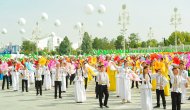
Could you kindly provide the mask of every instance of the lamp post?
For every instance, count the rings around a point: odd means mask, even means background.
[[[124,56],[125,54],[125,48],[126,50],[125,43],[126,39],[125,38],[127,30],[127,27],[129,23],[129,14],[127,8],[126,10],[126,6],[124,3],[122,6],[121,14],[120,12],[119,19],[118,18],[119,22],[118,23],[121,27],[120,32],[122,33],[120,34],[124,36],[124,44],[123,42],[124,48],[123,47],[124,52]]]
[[[175,6],[174,11],[174,13],[171,18],[170,23],[171,21],[171,25],[173,25],[175,29],[175,49],[177,53],[177,35],[176,34],[177,30],[177,26],[181,24],[181,18],[179,12],[178,14],[178,10]]]
[[[36,25],[34,29],[33,28],[32,36],[32,40],[36,45],[36,50],[38,56],[38,45],[40,38],[41,30],[39,26],[38,22],[36,22]]]
[[[151,46],[150,43],[151,45],[151,41],[153,37],[152,27],[149,28],[148,36],[149,42],[149,46],[147,43],[147,45],[150,50]]]
[[[80,53],[81,55],[81,47],[84,34],[84,23],[80,22],[79,22],[74,26],[74,30],[75,28],[77,30],[80,37],[79,39],[78,46]]]
[[[149,28],[148,36],[149,40],[152,40],[154,33],[152,31],[152,27]]]

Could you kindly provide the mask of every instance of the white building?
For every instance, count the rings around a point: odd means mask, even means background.
[[[56,34],[52,32],[52,34],[50,36],[39,41],[38,46],[38,48],[42,49],[47,48],[49,50],[55,50],[60,44],[63,39],[64,38],[54,35]]]

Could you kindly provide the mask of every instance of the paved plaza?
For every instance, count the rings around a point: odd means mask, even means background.
[[[53,89],[49,91],[43,91],[43,96],[36,96],[36,93],[34,89],[34,85],[31,85],[30,90],[27,94],[26,92],[22,93],[21,91],[15,92],[14,92],[10,89],[11,90],[7,90],[5,89],[4,91],[0,90],[0,110],[96,110],[100,109],[99,106],[98,101],[95,97],[94,88],[95,88],[94,83],[95,85],[94,81],[91,81],[88,86],[87,93],[87,101],[84,103],[75,103],[74,98],[73,89],[73,85],[68,88],[67,92],[62,94],[63,98],[61,99],[54,99],[54,89]],[[133,90],[132,88],[132,103],[130,103],[122,104],[120,98],[116,98],[115,92],[110,92],[110,95],[108,104],[110,108],[108,109],[111,110],[140,110],[140,93],[139,89],[134,88]],[[171,110],[171,100],[170,96],[166,97],[167,105],[167,110]],[[182,110],[190,110],[190,101],[187,101],[187,103],[182,105]],[[153,106],[157,105],[155,104],[156,101],[155,92],[153,92]],[[188,89],[188,96],[190,96],[190,89]],[[157,110],[162,110],[162,105],[160,109],[154,109]],[[0,84],[2,84],[2,81],[0,81]],[[107,108],[102,108],[105,109]]]

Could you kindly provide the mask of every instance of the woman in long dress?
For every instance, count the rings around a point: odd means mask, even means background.
[[[54,88],[55,84],[55,79],[56,69],[57,68],[53,67],[51,69],[51,84]]]
[[[115,85],[116,87],[115,88],[117,97],[121,96],[119,94],[119,83],[120,75],[118,73],[120,72],[116,71],[118,70],[116,69],[120,67],[116,66],[115,62],[111,61],[109,63],[109,67],[110,71],[113,71],[111,72],[115,74],[112,74],[112,76],[108,78],[115,79],[113,80],[112,81],[116,80],[115,81]],[[114,83],[111,84],[114,85]],[[121,68],[121,65],[120,66]],[[115,76],[114,77],[114,75],[115,75]],[[113,87],[113,86],[112,85],[112,87]]]
[[[68,70],[67,71],[66,65],[66,61],[64,61],[61,63],[62,77],[62,83],[61,90],[62,92],[66,92],[66,78]]]
[[[46,63],[43,68],[44,80],[45,90],[50,90],[51,88],[51,78],[50,71],[48,67],[48,63]]]
[[[127,103],[130,103],[131,101],[131,87],[132,73],[133,73],[131,69],[129,68],[128,64],[129,63],[125,61],[124,63],[124,67],[119,71],[121,71],[120,75],[121,73],[121,86],[120,84],[121,88],[121,95],[122,103],[125,103],[127,100]]]
[[[29,81],[30,84],[28,85],[33,84],[34,84],[35,80],[35,77],[34,73],[35,75],[34,70],[34,65],[32,59],[29,63],[29,64],[31,68],[29,70],[30,78],[29,79],[30,83]]]
[[[75,96],[75,100],[77,103],[81,103],[85,101],[86,101],[86,92],[84,86],[84,85],[83,70],[80,65],[79,63],[76,69],[76,76],[74,80],[75,81],[74,90],[75,94],[74,92]]]
[[[19,77],[20,73],[19,73],[17,69],[16,71],[16,67],[17,63],[15,62],[13,62],[13,66],[10,67],[10,71],[12,78],[12,83],[13,89],[14,91],[18,91],[19,89]]]
[[[142,110],[151,110],[153,109],[152,104],[152,95],[151,88],[152,90],[151,79],[149,74],[149,70],[148,66],[145,66],[143,69],[143,74],[141,75],[142,83],[141,88],[140,86],[141,96],[141,104]]]
[[[121,84],[122,82],[121,78],[122,80],[121,76],[122,68],[122,63],[120,60],[118,63],[118,66],[115,65],[115,66],[117,69],[118,70],[116,76],[116,96],[119,97],[121,96],[121,93],[120,90],[121,92],[120,88],[122,87],[119,87],[123,84]]]

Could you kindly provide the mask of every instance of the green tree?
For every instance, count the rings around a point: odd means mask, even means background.
[[[95,37],[92,44],[93,49],[97,49],[95,50],[100,49],[102,49],[101,44],[102,46],[102,40],[100,38],[96,37]]]
[[[77,52],[77,50],[73,49],[71,51],[71,55],[78,55]]]
[[[132,48],[138,48],[138,43],[139,39],[138,34],[132,33],[131,35],[130,33],[129,40],[129,47]]]
[[[47,47],[43,49],[43,52],[48,53],[49,51]]]
[[[37,49],[36,44],[30,41],[23,41],[21,47],[21,53],[26,54],[26,55],[31,54],[35,52],[36,52]]]
[[[185,39],[185,43],[183,44],[190,44],[190,33],[186,32]]]
[[[173,32],[169,37],[168,39],[171,45],[175,45],[175,32]],[[177,32],[176,31],[176,33],[177,33]]]
[[[152,39],[147,41],[148,46],[153,47],[157,47],[158,45],[158,41],[156,39]]]
[[[143,48],[147,47],[147,43],[144,41],[141,42],[141,47]]]
[[[108,50],[109,48],[109,43],[110,43],[108,39],[105,37],[100,41],[102,41],[102,45],[101,45],[103,50]]]
[[[114,50],[115,48],[115,39],[112,39],[109,43],[108,47],[109,51],[110,49]]]
[[[108,38],[107,40],[107,37],[101,38],[95,37],[92,44],[93,49],[98,50],[98,49],[107,50],[115,49],[115,39],[112,39],[111,42]]]
[[[55,55],[59,55],[59,53],[55,50],[56,51],[52,50],[49,52],[49,54],[54,56]]]
[[[89,54],[92,50],[92,42],[91,38],[87,32],[85,32],[83,38],[82,42],[81,49],[83,53],[84,55],[84,53]]]
[[[120,35],[121,36],[118,36],[115,42],[115,48],[118,49],[123,49],[124,36]]]
[[[180,32],[179,31],[175,32],[171,33],[171,34],[168,39],[168,41],[169,41],[171,45],[175,45],[175,39],[177,36],[177,42],[178,46],[180,44],[187,44],[185,43],[190,42],[190,34],[187,32]]]
[[[159,43],[158,44],[158,45],[163,46],[169,46],[170,44],[169,40],[165,38],[162,39],[164,40]]]
[[[72,44],[69,40],[67,36],[65,36],[63,40],[60,44],[59,47],[58,52],[63,55],[64,54],[68,55],[69,54],[70,54],[72,46],[71,47]]]

